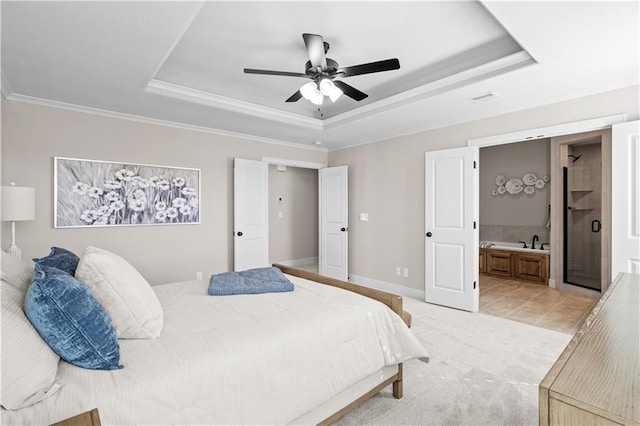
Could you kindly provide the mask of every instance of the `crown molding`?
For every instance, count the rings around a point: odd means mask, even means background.
[[[538,64],[526,51],[522,50],[515,53],[473,68],[448,76],[384,99],[338,115],[324,120],[324,128],[329,129],[353,122],[365,116],[369,117],[374,114],[380,113],[447,92],[475,82],[494,77],[523,67]]]
[[[10,94],[4,97],[11,101],[26,103],[55,108],[94,115],[143,123],[199,132],[248,140],[314,151],[327,152],[327,148],[284,141],[224,130],[193,125],[129,114],[73,104],[39,98],[16,94]]]
[[[323,130],[323,124],[321,120],[279,110],[248,102],[242,101],[200,90],[156,79],[152,79],[145,89],[146,92],[222,109],[263,118],[296,125],[314,130]]]

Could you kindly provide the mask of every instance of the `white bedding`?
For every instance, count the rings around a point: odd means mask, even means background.
[[[49,424],[97,407],[103,424],[287,424],[351,385],[385,366],[428,355],[425,350],[398,316],[381,303],[341,289],[289,276],[295,286],[294,292],[229,296],[208,296],[206,281],[175,283],[154,287],[164,311],[164,329],[157,340],[120,340],[122,370],[98,371],[82,369],[61,361],[58,374],[63,386],[61,390],[45,401],[18,411],[2,411],[2,424]]]

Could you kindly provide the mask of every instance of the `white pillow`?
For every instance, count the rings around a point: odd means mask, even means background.
[[[35,266],[33,261],[19,259],[3,251],[1,252],[1,278],[14,287],[19,289],[25,293],[31,282]]]
[[[1,284],[1,306],[2,312],[1,331],[2,347],[1,356],[2,360],[1,371],[1,405],[8,410],[16,410],[39,402],[49,397],[58,391],[62,385],[56,379],[60,358],[39,335],[24,313],[22,308],[25,293],[2,279]]]
[[[94,292],[96,298],[104,307],[110,315],[119,338],[124,339],[153,339],[159,336],[163,326],[163,311],[155,292],[144,278],[134,267],[121,257],[106,250],[94,247],[88,247],[80,259],[75,275],[77,279],[86,283]]]

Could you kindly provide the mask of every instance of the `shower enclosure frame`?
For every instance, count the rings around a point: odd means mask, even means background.
[[[611,128],[600,130],[556,137],[551,137],[551,205],[552,227],[551,244],[555,261],[552,263],[551,278],[555,280],[557,288],[569,283],[564,283],[564,264],[566,257],[564,243],[564,236],[565,232],[563,223],[565,204],[563,186],[563,167],[567,167],[571,161],[568,157],[570,145],[601,142],[602,165],[601,178],[602,203],[601,208],[601,219],[602,227],[600,231],[601,245],[601,290],[602,294],[607,290],[610,278],[611,256]]]

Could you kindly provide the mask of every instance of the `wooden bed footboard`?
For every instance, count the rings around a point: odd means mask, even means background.
[[[392,293],[374,289],[340,280],[297,268],[275,263],[272,266],[279,268],[283,273],[316,282],[340,288],[357,293],[381,302],[386,305],[393,311],[402,318],[403,316],[403,306],[402,297]],[[403,398],[403,363],[397,364],[397,373],[388,379],[378,385],[362,396],[331,416],[324,420],[321,424],[330,424],[336,421],[353,409],[379,392],[387,386],[392,385],[394,398],[399,399]]]
[[[370,288],[356,284],[332,278],[308,271],[293,267],[275,263],[273,266],[278,268],[284,273],[320,283],[337,287],[354,292],[381,302],[388,306],[390,309],[402,317],[403,307],[402,296],[387,292]]]

